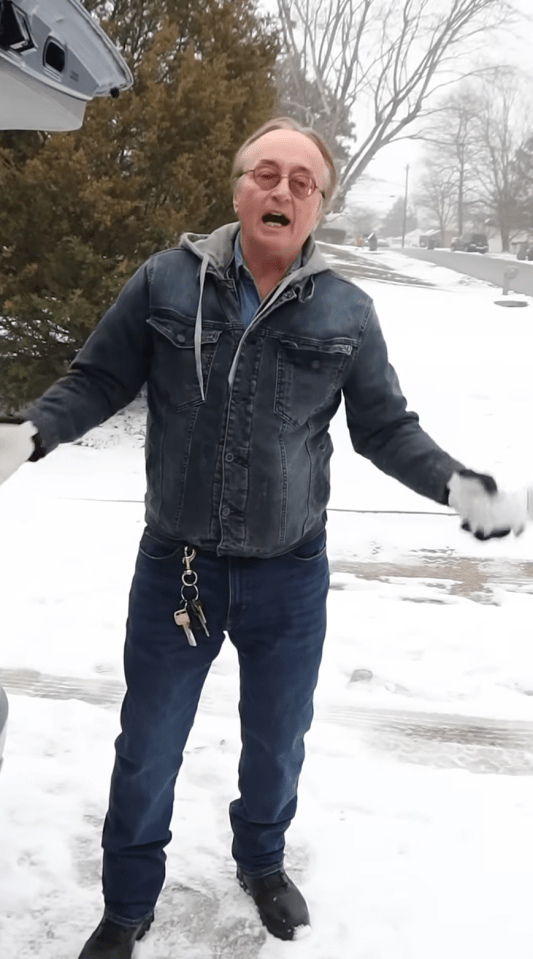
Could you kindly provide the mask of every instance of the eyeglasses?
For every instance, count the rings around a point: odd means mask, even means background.
[[[286,175],[289,187],[293,195],[299,199],[304,199],[309,197],[318,189],[318,185],[312,177],[304,173],[282,174],[277,170],[273,168],[260,166],[253,169],[244,171],[239,175],[251,174],[255,182],[262,190],[267,191],[275,188]],[[325,199],[325,193],[320,189],[321,196]]]

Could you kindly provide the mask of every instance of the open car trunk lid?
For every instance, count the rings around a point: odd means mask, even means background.
[[[96,96],[116,95],[133,84],[132,74],[122,56],[96,22],[76,0],[0,0],[0,129],[73,130],[82,125],[86,104]]]

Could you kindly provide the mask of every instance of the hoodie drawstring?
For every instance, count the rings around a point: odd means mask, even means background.
[[[200,289],[198,305],[195,323],[194,341],[195,359],[197,376],[200,387],[202,401],[205,401],[204,383],[201,356],[202,324],[202,302],[205,279],[207,268],[209,264],[209,258],[206,254],[202,260],[200,271]]]
[[[203,255],[200,270],[200,287],[199,298],[195,322],[194,341],[195,360],[196,370],[202,401],[205,401],[204,381],[201,357],[202,327],[202,303],[206,272],[210,262],[209,252]],[[244,332],[233,360],[228,377],[228,384],[232,388],[238,363],[247,335],[250,329],[275,300],[284,292],[294,279],[295,273],[289,273],[281,281],[278,286],[273,289],[262,302],[251,324]]]
[[[287,274],[279,285],[272,290],[262,302],[255,315],[250,325],[244,333],[233,360],[228,376],[228,383],[231,389],[233,384],[237,367],[244,342],[248,333],[252,326],[255,326],[256,322],[261,316],[263,311],[267,309],[271,304],[289,285],[293,278],[293,274]]]

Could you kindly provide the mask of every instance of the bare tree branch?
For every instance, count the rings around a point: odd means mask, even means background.
[[[440,113],[434,117],[433,130],[424,137],[428,147],[428,164],[437,180],[444,160],[455,186],[456,221],[459,233],[463,232],[463,220],[470,220],[470,228],[481,227],[488,218],[500,231],[503,249],[508,249],[513,232],[520,228],[524,218],[521,206],[522,185],[517,159],[522,144],[527,141],[531,126],[526,105],[530,98],[527,94],[528,81],[515,70],[507,68],[494,68],[485,77],[461,86],[456,93],[442,102]]]
[[[510,0],[431,0],[277,0],[283,45],[283,56],[291,66],[291,83],[303,92],[294,99],[305,103],[305,83],[313,83],[319,92],[322,114],[328,117],[328,134],[335,136],[342,127],[347,113],[358,121],[358,140],[353,139],[341,171],[340,193],[343,197],[361,175],[377,152],[389,143],[407,135],[403,132],[426,114],[428,101],[437,90],[472,72],[472,65],[467,65],[465,57],[472,52],[479,37],[486,39],[490,31],[516,21],[519,16]]]

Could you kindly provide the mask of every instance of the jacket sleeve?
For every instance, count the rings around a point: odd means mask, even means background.
[[[418,493],[444,505],[448,503],[447,484],[453,472],[466,467],[447,453],[421,428],[417,413],[407,410],[407,402],[401,390],[396,372],[389,362],[386,343],[372,302],[370,302],[363,324],[358,352],[353,360],[350,375],[344,388],[347,422],[353,447],[359,453],[372,461],[376,467]]]
[[[56,381],[43,395],[24,410],[24,418],[32,421],[39,431],[42,455],[46,455],[62,443],[72,442],[122,409],[136,397],[148,376],[152,347],[150,328],[146,321],[150,313],[149,294],[149,261],[140,267],[123,288],[117,300],[103,316],[70,366],[65,376]]]

